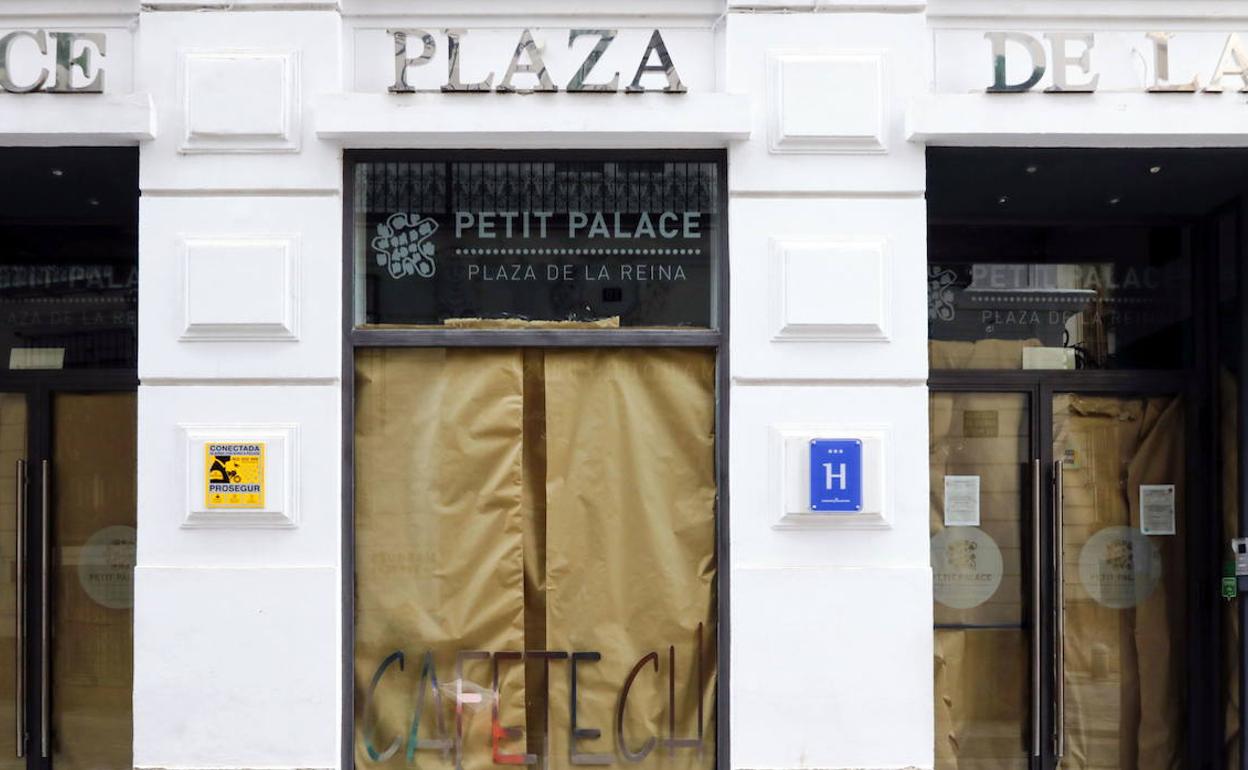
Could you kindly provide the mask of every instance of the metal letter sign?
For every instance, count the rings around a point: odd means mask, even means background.
[[[817,512],[855,513],[862,511],[862,441],[857,439],[815,439],[810,442],[810,511]]]
[[[535,38],[530,29],[523,29],[501,81],[494,87],[494,71],[481,80],[465,83],[461,79],[461,49],[468,31],[461,28],[442,29],[447,41],[447,82],[439,87],[443,93],[476,92],[517,93],[556,93],[559,89],[547,68],[544,57],[547,51],[544,41]],[[653,29],[632,81],[623,91],[630,94],[653,92],[660,89],[662,93],[683,94],[687,89],[680,77],[660,30]],[[421,29],[389,29],[385,32],[393,38],[394,84],[387,89],[392,94],[415,93],[418,89],[407,80],[409,68],[426,65],[434,58],[438,45],[432,33]],[[598,40],[566,84],[566,92],[617,93],[621,75],[617,70],[609,80],[587,82],[587,78],[619,34],[618,29],[571,29],[568,33],[568,48],[572,48],[579,37],[597,36]],[[641,81],[647,76],[665,78],[666,86],[661,89],[649,88]],[[420,55],[409,56],[409,45],[420,40]],[[517,75],[528,76],[523,87],[512,84]],[[4,53],[9,37],[0,39],[0,60]],[[70,61],[86,69],[86,59]],[[659,63],[651,63],[656,55]]]
[[[1052,64],[1052,85],[1044,89],[1044,93],[1091,93],[1097,90],[1100,77],[1093,69],[1094,34],[1086,32],[1055,32],[1043,34],[1050,45],[1051,55],[1047,56],[1043,43],[1033,35],[1018,31],[988,31],[984,37],[989,41],[993,80],[986,93],[1020,93],[1029,91],[1040,82]],[[1170,56],[1171,43],[1176,33],[1151,30],[1144,35],[1152,43],[1153,57],[1152,83],[1144,89],[1150,93],[1222,93],[1224,77],[1239,78],[1239,93],[1248,93],[1248,50],[1238,34],[1233,32],[1228,35],[1207,86],[1200,88],[1201,77],[1195,73],[1187,82],[1171,83]],[[1030,73],[1024,80],[1013,83],[1007,81],[1007,58],[1009,49],[1014,49],[1014,55],[1025,53],[1029,59]],[[1070,68],[1076,68],[1080,82],[1070,83]]]
[[[17,30],[0,37],[0,92],[9,93],[103,93],[105,77],[102,63],[97,63],[93,69],[93,50],[100,60],[107,55],[106,35],[98,32],[47,32],[39,30]],[[44,64],[49,48],[49,36],[54,50],[55,73],[52,84],[47,85],[50,72],[47,66],[36,65],[40,72],[34,79],[23,83],[13,81],[11,58],[17,58],[12,49],[20,45],[19,53]],[[84,82],[77,86],[73,84],[73,69],[81,71]]]

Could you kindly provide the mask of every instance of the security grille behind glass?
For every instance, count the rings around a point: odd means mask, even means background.
[[[718,165],[713,162],[584,160],[533,162],[362,162],[357,165],[354,210],[357,307],[364,309],[360,324],[456,327],[494,327],[523,322],[572,322],[604,327],[660,327],[709,328],[712,324],[712,291],[719,239]]]

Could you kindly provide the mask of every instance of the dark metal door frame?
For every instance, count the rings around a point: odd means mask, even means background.
[[[0,375],[0,392],[25,395],[27,416],[26,479],[26,523],[24,599],[26,637],[25,676],[25,732],[24,751],[27,770],[50,770],[52,750],[50,694],[53,673],[50,658],[52,610],[49,584],[45,590],[45,581],[51,581],[50,538],[53,512],[50,500],[45,500],[45,491],[51,488],[53,448],[53,398],[60,393],[121,392],[137,390],[138,381],[133,372],[7,372]]]
[[[1240,365],[1237,399],[1238,424],[1236,429],[1238,453],[1237,463],[1238,523],[1238,536],[1248,536],[1248,450],[1248,386],[1244,381],[1245,366],[1248,362],[1248,200],[1242,199],[1232,204],[1237,209],[1234,213],[1236,257],[1235,261],[1238,305],[1237,332],[1237,352]],[[1239,669],[1238,676],[1239,766],[1248,770],[1248,703],[1244,698],[1248,691],[1248,618],[1248,596],[1238,599],[1239,648],[1238,653]]]

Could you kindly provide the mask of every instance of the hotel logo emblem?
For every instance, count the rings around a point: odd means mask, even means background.
[[[392,213],[387,220],[376,227],[376,235],[371,242],[379,265],[387,268],[391,277],[397,279],[415,274],[423,278],[432,278],[436,271],[435,245],[432,239],[438,228],[438,224],[434,219],[413,213]]]

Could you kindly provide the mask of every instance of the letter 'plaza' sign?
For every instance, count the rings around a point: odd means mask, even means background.
[[[554,40],[538,41],[527,27],[520,31],[514,46],[500,52],[499,63],[506,62],[506,67],[496,84],[496,72],[492,70],[464,76],[462,63],[470,47],[465,29],[444,29],[440,37],[445,49],[446,77],[439,90],[448,93],[555,93],[562,89],[572,93],[642,93],[654,91],[681,93],[687,92],[659,29],[652,30],[645,45],[636,49],[638,63],[629,83],[621,89],[621,72],[609,73],[602,60],[621,46],[619,29],[567,29],[566,50],[578,49],[576,63],[565,72],[554,71],[547,66],[547,59],[566,59],[563,51],[551,51]],[[394,94],[413,93],[419,90],[409,82],[410,70],[428,65],[439,55],[439,40],[433,33],[419,29],[391,29],[386,31],[394,42],[394,78],[387,91]],[[647,88],[646,81],[651,78],[664,83],[661,88]]]

